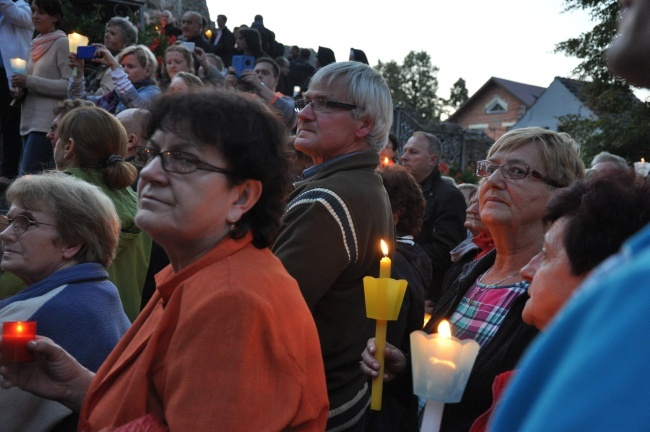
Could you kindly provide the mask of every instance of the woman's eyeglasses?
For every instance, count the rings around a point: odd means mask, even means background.
[[[499,165],[487,160],[483,160],[476,163],[476,175],[480,177],[490,177],[499,168],[503,177],[509,179],[522,179],[529,176],[532,176],[541,180],[554,187],[562,187],[560,184],[537,171],[532,169],[526,164],[522,162],[508,163],[501,165]]]
[[[221,173],[227,175],[236,176],[235,173],[206,163],[201,161],[192,154],[180,151],[167,151],[161,152],[152,148],[143,146],[136,146],[134,164],[139,167],[144,167],[156,157],[160,155],[162,163],[162,168],[167,172],[184,174],[188,174],[198,170],[202,170]]]
[[[26,232],[28,228],[34,225],[37,226],[42,225],[51,226],[55,227],[57,225],[35,221],[30,219],[24,215],[19,215],[13,218],[2,215],[0,218],[0,231],[6,230],[11,224],[18,234],[22,234]]]

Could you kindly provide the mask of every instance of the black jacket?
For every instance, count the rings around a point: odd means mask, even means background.
[[[450,251],[466,238],[466,230],[464,226],[466,205],[463,194],[453,185],[442,179],[437,166],[420,184],[426,202],[426,206],[421,231],[419,235],[415,237],[415,241],[423,248],[431,260],[433,270],[431,287],[426,297],[436,302],[442,296],[442,282],[446,271],[451,265]]]

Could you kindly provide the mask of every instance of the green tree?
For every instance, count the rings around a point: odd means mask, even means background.
[[[469,99],[468,91],[466,87],[466,83],[463,78],[459,78],[452,87],[450,91],[450,98],[445,101],[444,106],[444,111],[447,116],[451,115],[455,111],[463,104]]]
[[[442,102],[436,95],[438,87],[437,73],[439,69],[431,64],[431,57],[424,51],[417,52],[411,51],[405,58],[402,65],[398,65],[394,60],[386,63],[379,62],[376,68],[386,80],[390,88],[394,103],[408,106],[415,110],[419,122],[423,125],[433,124],[439,122],[442,109]]]
[[[617,19],[620,13],[620,6],[617,0],[565,0],[566,11],[580,9],[587,10],[595,24],[592,30],[558,44],[555,50],[582,60],[573,72],[581,79],[590,81],[581,89],[581,97],[585,100],[588,107],[597,114],[598,119],[587,119],[573,115],[560,117],[560,129],[569,133],[581,144],[581,153],[585,162],[589,162],[594,155],[604,150],[623,156],[629,161],[637,160],[641,157],[646,157],[647,148],[646,144],[650,139],[650,105],[633,97],[629,84],[613,76],[607,68],[603,54],[617,33]]]

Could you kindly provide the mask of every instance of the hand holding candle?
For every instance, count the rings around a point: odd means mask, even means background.
[[[69,51],[76,54],[79,46],[87,46],[89,42],[89,38],[85,36],[81,35],[77,33],[68,34],[69,47]],[[77,75],[77,70],[76,66],[73,70],[72,75],[76,77]]]
[[[379,375],[372,381],[371,410],[381,410],[384,368],[384,352],[386,344],[387,320],[397,320],[408,281],[391,279],[391,260],[387,257],[388,251],[386,243],[381,239],[381,246],[384,257],[380,261],[380,273],[378,279],[368,276],[364,278],[364,288],[367,316],[372,319],[377,319],[375,339],[376,349],[375,357],[380,366]]]
[[[26,60],[19,58],[11,58],[10,61],[11,67],[14,74],[24,75],[26,72]],[[16,97],[15,99],[14,97],[10,103],[10,106],[13,106],[16,101]]]
[[[12,362],[30,362],[34,360],[32,353],[26,349],[27,342],[35,339],[36,333],[36,321],[27,321],[25,322],[3,322],[2,338],[0,345],[2,353],[3,361]]]

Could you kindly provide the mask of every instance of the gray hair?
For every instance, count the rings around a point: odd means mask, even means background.
[[[114,26],[119,28],[121,32],[121,38],[123,43],[125,47],[136,44],[138,39],[138,30],[136,26],[127,19],[123,17],[116,16],[110,19],[106,24],[106,28]]]
[[[309,86],[310,88],[331,86],[337,80],[350,100],[346,101],[358,107],[350,112],[352,116],[356,120],[367,118],[374,122],[372,130],[365,139],[375,152],[381,151],[387,141],[393,117],[393,107],[389,88],[381,74],[369,66],[361,62],[344,62],[332,63],[318,70],[312,78]]]
[[[46,212],[53,216],[59,239],[69,244],[81,244],[82,246],[75,257],[79,263],[93,262],[108,267],[111,263],[116,251],[120,232],[120,222],[113,202],[96,186],[70,175],[55,171],[50,171],[42,174],[23,176],[14,181],[9,187],[6,193],[7,201],[25,209]]]
[[[616,166],[617,169],[626,170],[630,169],[627,162],[623,157],[610,153],[606,151],[602,151],[602,152],[598,154],[592,159],[591,164],[592,169],[596,164],[605,162],[612,163]]]
[[[436,154],[436,155],[440,156],[442,152],[442,144],[440,140],[437,136],[430,133],[419,131],[417,131],[412,134],[413,138],[420,136],[426,139],[427,143],[427,150],[430,155]]]

